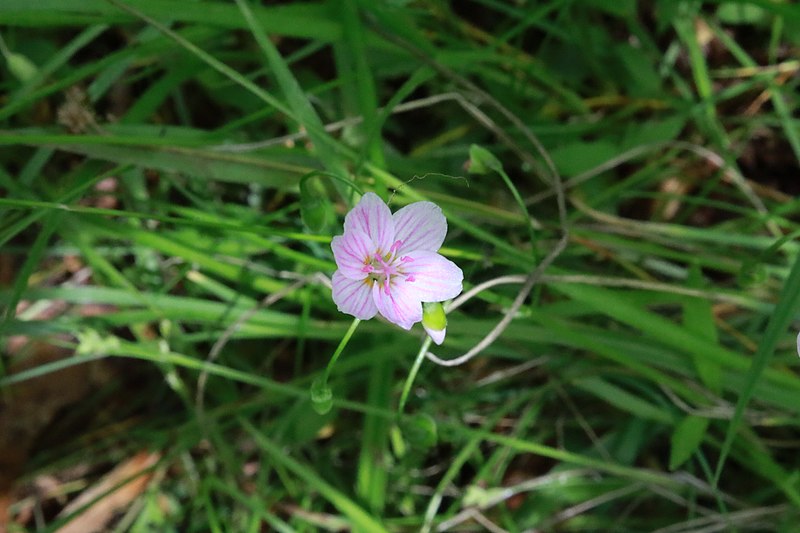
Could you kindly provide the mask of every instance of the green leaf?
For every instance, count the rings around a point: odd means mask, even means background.
[[[661,143],[673,140],[679,135],[686,123],[686,117],[683,115],[676,115],[664,119],[636,121],[632,121],[626,129],[620,148],[623,149],[628,149],[651,143]]]
[[[586,0],[587,7],[591,7],[619,17],[623,17],[634,16],[636,12],[637,4],[636,0],[617,0],[613,1],[603,0]]]
[[[626,43],[615,47],[614,52],[624,68],[623,74],[627,79],[625,88],[625,92],[634,96],[644,97],[651,96],[657,96],[661,94],[661,78],[656,70],[656,65],[652,58],[643,50],[639,48],[635,48]]]
[[[53,26],[74,26],[95,22],[127,24],[138,22],[136,18],[116,8],[107,0],[83,0],[77,1],[51,0],[3,0],[0,4],[0,24],[40,27]],[[300,4],[273,5],[254,8],[255,17],[264,28],[271,33],[295,37],[302,37],[331,41],[340,38],[342,30],[336,20],[330,18],[327,7],[322,3],[304,2]],[[229,29],[244,29],[246,24],[237,8],[227,2],[203,1],[193,1],[189,9],[183,0],[125,0],[127,4],[157,19],[189,24],[200,24]]]
[[[610,142],[606,141],[597,141],[589,143],[580,141],[571,144],[567,144],[553,151],[551,154],[553,161],[560,172],[566,176],[574,176],[591,169],[615,157],[619,152],[619,148]]]
[[[342,513],[347,516],[356,530],[371,533],[383,533],[387,531],[376,519],[343,493],[318,475],[313,469],[297,460],[255,428],[250,422],[243,418],[239,418],[239,422],[274,464],[284,468],[304,481],[310,489],[316,491]]]
[[[717,16],[720,21],[725,24],[740,25],[748,24],[759,25],[768,21],[768,14],[764,9],[756,5],[745,3],[724,3],[717,9]]]
[[[685,298],[683,302],[684,313],[683,322],[687,330],[715,344],[719,342],[716,326],[714,321],[712,305],[709,300],[698,298]],[[722,376],[720,366],[714,361],[705,357],[704,352],[695,352],[692,354],[696,370],[703,383],[715,394],[719,394],[722,389]],[[691,286],[701,289],[702,277],[699,267],[694,266],[690,271],[689,281]]]
[[[320,159],[329,171],[341,176],[349,175],[347,170],[337,151],[338,145],[325,130],[319,116],[311,104],[307,95],[287,63],[276,47],[265,33],[263,24],[256,18],[247,1],[243,0],[235,0],[252,34],[265,56],[269,66],[294,116],[306,130]],[[350,192],[336,183],[342,193]]]
[[[84,136],[12,134],[0,134],[0,145],[18,143],[33,146],[47,146],[72,153],[82,154],[95,159],[124,164],[132,164],[143,168],[182,173],[191,178],[202,178],[235,183],[257,183],[270,187],[284,188],[296,185],[301,175],[306,174],[310,169],[291,163],[284,163],[274,157],[266,157],[219,152],[207,149],[151,144],[139,144],[137,139]]]
[[[671,445],[669,465],[670,470],[674,470],[684,464],[699,447],[704,438],[708,424],[708,419],[690,415],[685,418],[678,424],[673,433],[671,439]]]
[[[313,442],[318,436],[320,431],[325,425],[329,423],[335,412],[331,412],[326,416],[318,415],[309,401],[303,399],[298,401],[292,406],[287,409],[286,415],[282,420],[281,430],[285,432],[280,434],[285,434],[290,443],[294,445],[304,445]]]
[[[24,55],[10,52],[5,55],[5,58],[10,72],[20,81],[24,83],[35,77],[38,71],[36,65],[26,57]]]
[[[388,418],[374,414],[367,414],[364,420],[356,479],[356,493],[361,501],[376,515],[382,515],[387,502],[387,495],[391,493],[391,478],[386,465],[390,460],[389,441],[392,424]],[[393,389],[396,361],[392,358],[373,358],[369,370],[367,400],[369,405],[388,409],[392,409],[394,398]]]
[[[599,378],[587,378],[576,382],[576,386],[593,394],[599,398],[620,409],[631,413],[640,418],[658,421],[664,423],[670,423],[673,417],[667,412],[615,385],[609,383]]]
[[[737,402],[735,412],[727,431],[720,453],[715,473],[715,484],[719,481],[725,462],[730,451],[744,416],[744,411],[765,371],[779,341],[785,335],[786,331],[794,318],[800,310],[800,254],[794,258],[794,262],[788,278],[785,283],[779,300],[774,311],[770,316],[766,329],[746,375],[746,380]],[[781,487],[793,501],[800,504],[800,493],[788,484]]]

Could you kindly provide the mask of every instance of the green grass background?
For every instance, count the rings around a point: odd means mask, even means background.
[[[799,247],[800,135],[798,112],[800,6],[782,1],[422,0],[255,2],[246,0],[1,0],[0,9],[3,64],[0,93],[0,256],[2,260],[0,416],[27,412],[23,439],[13,441],[9,424],[0,449],[20,452],[0,485],[7,495],[10,531],[56,531],[102,504],[109,491],[75,510],[64,506],[121,462],[142,450],[159,452],[146,486],[103,526],[116,531],[662,531],[796,531],[800,520],[800,364],[795,347],[800,291]],[[463,268],[466,288],[485,287],[450,314],[446,343],[432,351],[443,360],[466,354],[508,316],[496,340],[462,364],[445,366],[426,358],[421,327],[406,332],[378,319],[360,324],[332,371],[333,410],[321,416],[312,409],[308,387],[320,376],[352,320],[336,311],[326,281],[335,269],[329,243],[360,190],[379,193],[395,209],[423,198],[440,204],[450,223],[443,253]],[[78,394],[65,371],[101,368]],[[56,494],[36,492],[43,475],[58,481]],[[56,399],[44,410],[38,386]],[[42,358],[42,346],[60,350],[58,358]]]

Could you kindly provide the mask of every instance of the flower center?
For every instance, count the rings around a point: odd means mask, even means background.
[[[380,284],[383,288],[385,293],[389,295],[392,280],[402,280],[407,282],[411,282],[415,281],[414,276],[405,272],[405,264],[414,260],[413,258],[406,256],[399,257],[397,252],[402,245],[402,241],[397,240],[391,247],[387,254],[381,255],[380,250],[371,255],[368,255],[365,261],[365,265],[362,269],[363,272],[368,273],[367,279],[371,285],[376,282]]]

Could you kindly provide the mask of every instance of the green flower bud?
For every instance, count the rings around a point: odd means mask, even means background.
[[[440,302],[423,302],[423,317],[422,321],[425,326],[435,330],[441,330],[446,328],[447,320],[442,303]]]
[[[312,407],[318,414],[323,415],[327,413],[331,410],[333,402],[332,403],[333,396],[331,388],[327,384],[327,382],[319,378],[312,383],[311,394]]]
[[[311,180],[315,173],[310,173],[300,181],[300,208],[302,221],[311,232],[318,233],[322,232],[332,221],[334,217],[333,208],[331,203],[327,196],[324,186],[317,180]]]
[[[446,333],[447,319],[442,302],[423,302],[423,313],[422,324],[427,333],[438,346],[443,342]]]
[[[316,233],[322,232],[330,223],[333,218],[333,212],[329,201],[316,198],[301,198],[301,218],[303,222],[310,231]]]
[[[502,165],[498,159],[490,152],[481,146],[473,144],[470,148],[470,157],[469,172],[473,174],[487,174],[490,170],[493,171],[498,172],[502,171]]]

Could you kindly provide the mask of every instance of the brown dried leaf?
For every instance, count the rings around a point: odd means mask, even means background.
[[[109,525],[119,511],[126,508],[143,493],[154,474],[151,469],[161,457],[160,453],[142,451],[115,468],[96,484],[88,488],[62,510],[60,517],[73,513],[88,505],[89,506],[62,528],[58,529],[58,533],[89,533],[109,530]]]

